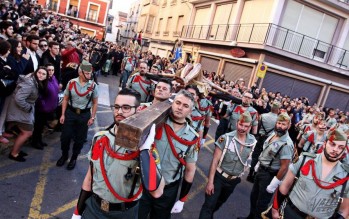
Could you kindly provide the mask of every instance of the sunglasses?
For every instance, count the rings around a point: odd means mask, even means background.
[[[45,44],[40,44],[39,47],[47,47],[49,45]]]

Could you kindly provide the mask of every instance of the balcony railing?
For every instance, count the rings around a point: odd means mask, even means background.
[[[338,1],[349,5],[349,0],[338,0]]]
[[[285,51],[307,58],[318,61],[333,66],[345,69],[348,69],[349,65],[349,51],[305,35],[296,32],[271,23],[256,23],[254,24],[220,25],[195,25],[191,26],[189,25],[183,26],[181,38],[230,42],[235,41],[239,43],[245,43],[265,45]]]

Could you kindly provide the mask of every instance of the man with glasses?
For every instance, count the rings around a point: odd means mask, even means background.
[[[67,167],[68,171],[74,169],[77,157],[82,149],[84,141],[87,137],[88,127],[92,125],[95,121],[98,101],[98,88],[96,83],[92,79],[92,65],[84,60],[81,64],[78,70],[79,77],[70,80],[64,92],[64,97],[62,103],[62,114],[60,118],[60,122],[63,126],[61,136],[61,145],[62,155],[56,163],[57,166],[63,166],[68,159],[71,139],[73,138],[74,142],[73,149],[73,153]]]
[[[141,95],[138,92],[131,89],[125,88],[119,92],[112,107],[113,110],[114,124],[105,131],[101,131],[95,134],[91,148],[88,154],[90,165],[82,185],[82,187],[76,209],[75,210],[72,219],[80,219],[82,214],[84,218],[92,218],[105,219],[109,218],[126,219],[138,219],[138,200],[140,199],[142,190],[138,158],[140,151],[131,151],[121,145],[115,145],[115,134],[119,127],[119,123],[123,120],[135,114],[140,104],[140,99]],[[155,125],[148,138],[140,149],[147,148],[154,142]]]
[[[46,50],[47,52],[48,47],[48,43],[45,39],[41,39],[40,41],[39,39],[39,47],[37,51],[37,54],[40,56],[38,57],[42,57],[43,54]]]
[[[42,56],[42,61],[43,65],[46,65],[50,63],[53,64],[54,68],[54,74],[59,83],[60,87],[61,88],[62,88],[61,69],[61,58],[59,54],[59,48],[60,50],[59,43],[52,41],[48,43],[48,50],[45,51]]]

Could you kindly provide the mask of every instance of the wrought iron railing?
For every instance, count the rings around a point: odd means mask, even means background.
[[[348,69],[349,65],[349,51],[319,40],[271,23],[253,23],[255,24],[219,25],[184,25],[181,34],[181,38],[230,42],[235,41],[239,43],[262,44],[298,55],[307,58],[322,62],[332,66]]]

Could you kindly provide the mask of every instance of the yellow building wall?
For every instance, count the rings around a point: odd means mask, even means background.
[[[274,2],[279,0],[252,0],[250,1],[246,1],[244,5],[243,11],[241,17],[240,23],[270,23],[271,21],[271,15]]]

